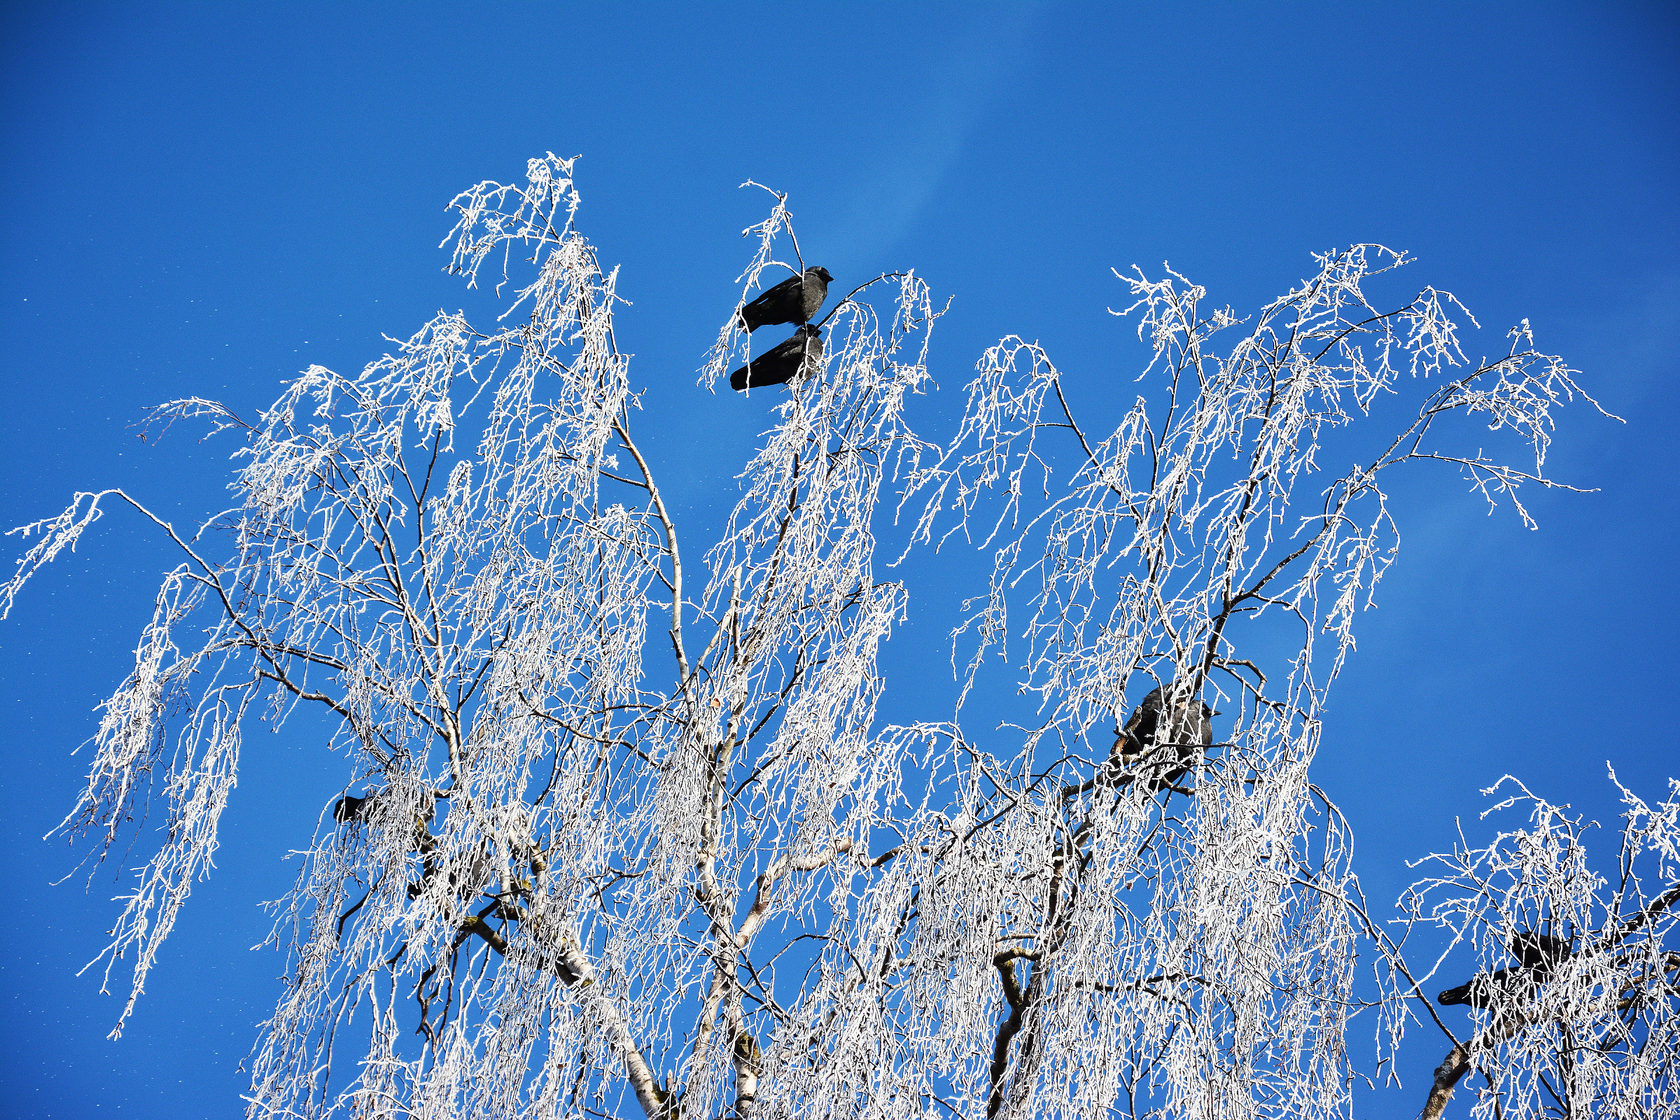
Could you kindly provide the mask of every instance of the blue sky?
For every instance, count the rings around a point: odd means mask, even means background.
[[[354,371],[439,309],[467,303],[440,250],[449,198],[478,179],[517,179],[529,155],[581,153],[582,228],[622,270],[619,338],[646,393],[643,430],[683,515],[701,525],[732,501],[734,475],[764,424],[764,406],[697,390],[694,371],[733,299],[762,195],[736,189],[748,177],[788,192],[805,250],[846,286],[886,269],[914,268],[954,304],[935,334],[934,372],[951,406],[982,347],[1007,332],[1042,341],[1078,392],[1098,400],[1141,368],[1111,267],[1171,265],[1243,312],[1308,272],[1310,251],[1374,240],[1417,256],[1405,282],[1455,291],[1488,328],[1482,350],[1522,316],[1624,425],[1572,410],[1549,460],[1558,476],[1598,493],[1536,495],[1537,533],[1485,510],[1444,473],[1401,488],[1403,548],[1334,699],[1316,774],[1351,814],[1368,895],[1381,905],[1410,881],[1403,861],[1449,843],[1457,816],[1474,836],[1481,788],[1511,770],[1541,792],[1611,822],[1604,761],[1648,797],[1680,770],[1672,560],[1680,516],[1680,22],[1666,5],[652,5],[47,5],[0,6],[0,379],[0,521],[9,526],[57,512],[74,490],[120,485],[185,526],[220,508],[230,445],[179,432],[143,445],[130,427],[151,403],[196,394],[255,411],[304,364]],[[196,891],[124,1039],[104,1041],[120,1005],[76,973],[113,919],[114,869],[54,888],[75,854],[41,838],[73,803],[95,704],[120,680],[168,553],[134,518],[115,515],[31,588],[0,634],[0,789],[9,921],[0,925],[0,1116],[222,1117],[241,1114],[239,1063],[275,996],[282,958],[249,950],[267,931],[257,903],[286,889],[292,848],[341,783],[301,726],[251,743],[213,879]],[[1367,1115],[1413,1115],[1442,1045],[1419,1029],[1403,1066],[1407,1089],[1360,1098]],[[897,665],[930,664],[912,619]]]

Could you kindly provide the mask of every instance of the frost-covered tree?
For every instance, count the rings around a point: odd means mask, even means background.
[[[928,340],[942,306],[913,272],[883,277],[830,304],[820,370],[780,392],[773,426],[740,475],[740,501],[704,548],[682,535],[635,433],[639,394],[614,335],[616,277],[578,230],[571,162],[533,159],[524,185],[479,184],[454,200],[453,268],[475,284],[491,261],[509,305],[490,328],[444,313],[354,377],[312,366],[252,421],[199,398],[161,406],[155,422],[199,421],[238,440],[233,508],[182,534],[122,490],[78,495],[64,514],[21,529],[31,545],[0,594],[2,613],[26,581],[117,503],[133,507],[179,548],[128,678],[104,705],[86,789],[63,827],[103,858],[151,808],[164,814],[110,941],[104,975],[131,968],[119,1032],[194,882],[207,871],[249,723],[323,712],[350,764],[343,797],[323,807],[294,890],[276,905],[290,976],[251,1056],[250,1116],[773,1117],[1348,1116],[1350,1018],[1370,1010],[1387,1048],[1435,1010],[1354,878],[1347,823],[1309,776],[1326,698],[1398,541],[1383,485],[1396,469],[1452,469],[1526,520],[1521,488],[1541,484],[1554,410],[1581,390],[1522,324],[1486,360],[1467,357],[1457,300],[1432,288],[1382,303],[1405,258],[1372,244],[1318,255],[1311,276],[1245,319],[1178,275],[1120,277],[1152,363],[1065,379],[1040,347],[1008,337],[982,355],[953,434],[917,434],[910,408],[929,386]],[[1475,942],[1491,969],[1519,927],[1567,940],[1568,954],[1479,1001],[1477,1034],[1453,1043],[1430,1109],[1471,1069],[1489,1082],[1476,1107],[1656,1115],[1675,1106],[1672,922],[1680,798],[1652,810],[1630,799],[1620,883],[1595,877],[1577,857],[1582,824],[1536,798],[1533,828],[1444,856],[1403,912]],[[882,719],[879,650],[907,609],[906,574],[935,549],[978,549],[992,561],[953,634],[956,681],[917,680],[912,720]],[[736,305],[804,262],[782,196],[774,196]],[[707,388],[746,351],[735,309],[719,308],[724,324],[701,375]],[[1074,408],[1096,379],[1137,391],[1101,429]],[[1371,419],[1375,402],[1423,394],[1396,430]]]
[[[1680,914],[1680,781],[1671,780],[1667,798],[1654,808],[1618,782],[1624,810],[1614,865],[1599,868],[1588,858],[1587,823],[1507,777],[1486,793],[1508,792],[1489,813],[1527,808],[1527,826],[1501,832],[1483,847],[1464,842],[1423,862],[1433,873],[1410,888],[1402,902],[1410,922],[1438,925],[1452,933],[1452,943],[1471,941],[1486,966],[1451,995],[1477,1009],[1473,1035],[1454,1042],[1436,1074],[1423,1117],[1440,1116],[1458,1081],[1473,1070],[1482,1074],[1474,1115],[1658,1118],[1680,1114]]]

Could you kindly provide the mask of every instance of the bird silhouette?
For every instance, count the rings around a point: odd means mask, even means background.
[[[785,383],[813,372],[817,367],[823,352],[823,342],[818,328],[809,324],[801,324],[789,338],[730,374],[730,383],[733,389],[741,391],[751,387]]]
[[[1148,694],[1116,734],[1109,761],[1111,765],[1138,772],[1152,793],[1175,784],[1194,764],[1197,755],[1213,743],[1212,718],[1216,714],[1205,701],[1184,699],[1167,709],[1163,688],[1157,687]]]
[[[1543,977],[1549,974],[1556,965],[1572,955],[1573,949],[1569,942],[1556,936],[1520,930],[1513,935],[1509,948],[1524,968],[1532,970]]]
[[[1443,1006],[1466,1005],[1475,1008],[1486,1008],[1500,1002],[1513,1002],[1532,997],[1539,983],[1545,980],[1557,965],[1568,958],[1574,950],[1568,941],[1551,935],[1521,930],[1514,934],[1509,945],[1510,953],[1520,961],[1518,966],[1499,969],[1489,973],[1478,973],[1465,983],[1438,993],[1437,1002]]]
[[[1526,971],[1520,968],[1504,968],[1488,973],[1478,973],[1469,981],[1456,987],[1442,991],[1437,997],[1437,1002],[1443,1006],[1466,1005],[1476,1008],[1486,1008],[1513,996],[1529,985],[1525,983]]]
[[[749,333],[765,325],[808,322],[825,302],[828,284],[833,278],[826,268],[819,266],[810,268],[771,287],[741,309],[737,316],[740,323]]]
[[[347,794],[339,799],[335,804],[333,810],[334,819],[339,823],[351,823],[361,819],[366,805],[372,798],[372,794],[361,796]]]

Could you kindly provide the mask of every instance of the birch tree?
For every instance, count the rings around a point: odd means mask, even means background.
[[[1446,291],[1403,288],[1404,255],[1370,244],[1315,255],[1309,276],[1244,318],[1177,273],[1116,275],[1126,317],[1152,356],[1143,369],[1060,370],[1038,345],[1006,337],[979,358],[954,432],[911,427],[932,389],[928,340],[944,304],[913,271],[877,278],[831,306],[820,370],[773,394],[772,425],[739,472],[739,501],[712,539],[695,542],[674,517],[635,426],[641,396],[615,335],[617,274],[579,230],[572,162],[548,155],[518,184],[481,183],[454,199],[451,269],[506,301],[489,327],[444,312],[354,376],[311,366],[253,419],[201,398],[161,405],[154,424],[197,423],[236,442],[232,508],[183,533],[122,490],[78,494],[62,514],[16,530],[27,545],[0,605],[108,511],[127,508],[177,547],[128,677],[103,705],[86,787],[61,829],[99,861],[138,834],[148,847],[101,962],[106,985],[126,991],[119,1034],[194,883],[208,872],[247,728],[322,712],[349,767],[342,798],[323,807],[291,893],[273,905],[288,978],[250,1054],[249,1116],[579,1117],[1338,1117],[1352,1114],[1351,1020],[1370,1015],[1386,1054],[1431,1017],[1452,1046],[1425,1108],[1480,1070],[1478,1113],[1553,1099],[1570,1115],[1672,1109],[1676,793],[1654,810],[1629,793],[1620,885],[1569,863],[1584,825],[1535,797],[1535,828],[1440,856],[1400,912],[1474,944],[1491,967],[1520,922],[1571,939],[1562,965],[1485,1001],[1475,1037],[1459,1040],[1428,1002],[1402,942],[1358,890],[1347,820],[1310,778],[1326,700],[1399,539],[1384,485],[1397,470],[1452,472],[1527,523],[1527,488],[1542,485],[1555,411],[1582,395],[1571,370],[1519,324],[1488,357],[1470,358],[1471,315]],[[879,652],[909,608],[903,575],[936,549],[990,559],[952,634],[954,676],[915,680],[910,718],[885,719]],[[699,379],[706,389],[747,350],[735,311],[762,286],[806,267],[784,197],[774,199]],[[1393,398],[1413,400],[1397,430],[1370,415]],[[1097,395],[1122,402],[1113,418],[1075,405]]]
[[[1464,838],[1450,851],[1423,860],[1430,873],[1407,892],[1401,903],[1409,923],[1438,926],[1475,949],[1483,967],[1467,983],[1466,1001],[1476,1010],[1471,1032],[1461,1039],[1443,1025],[1453,1043],[1435,1075],[1422,1116],[1440,1117],[1458,1082],[1474,1070],[1475,1116],[1662,1117],[1680,1113],[1675,1073],[1680,1064],[1680,944],[1674,907],[1680,898],[1680,782],[1670,780],[1666,798],[1653,807],[1610,774],[1624,807],[1612,864],[1595,861],[1589,839],[1596,826],[1507,776],[1484,793],[1503,795],[1484,816],[1527,815],[1479,846]]]

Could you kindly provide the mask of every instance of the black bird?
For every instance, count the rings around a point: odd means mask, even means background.
[[[372,794],[365,796],[347,795],[340,798],[334,805],[333,814],[335,821],[342,823],[350,823],[361,819],[366,804],[371,798]]]
[[[741,309],[738,315],[739,323],[750,332],[764,325],[808,322],[825,302],[828,283],[833,279],[825,267],[806,268],[803,273],[789,278],[771,287]]]
[[[1508,1001],[1532,988],[1532,981],[1522,968],[1503,968],[1490,973],[1479,973],[1466,983],[1439,993],[1436,1000],[1442,1006],[1466,1005],[1476,1008],[1486,1008],[1498,1002]]]
[[[1524,968],[1532,970],[1542,977],[1547,976],[1557,964],[1571,956],[1573,951],[1569,942],[1556,936],[1521,930],[1513,935],[1510,945],[1510,950]]]
[[[807,323],[798,327],[792,336],[742,367],[732,372],[729,379],[732,388],[739,391],[752,387],[785,383],[815,371],[823,352],[823,342],[818,328]]]
[[[1554,936],[1523,930],[1513,934],[1509,948],[1520,963],[1518,967],[1503,968],[1490,973],[1479,973],[1463,984],[1439,993],[1436,1001],[1443,1006],[1466,1005],[1476,1008],[1486,1008],[1497,1002],[1509,1002],[1532,997],[1537,986],[1548,977],[1556,965],[1567,959],[1574,952],[1568,941]]]
[[[1157,687],[1147,695],[1123,726],[1117,730],[1109,761],[1129,770],[1145,759],[1153,760],[1155,773],[1150,777],[1151,793],[1176,783],[1194,764],[1196,755],[1212,744],[1212,716],[1216,714],[1203,700],[1164,712],[1163,688]]]

